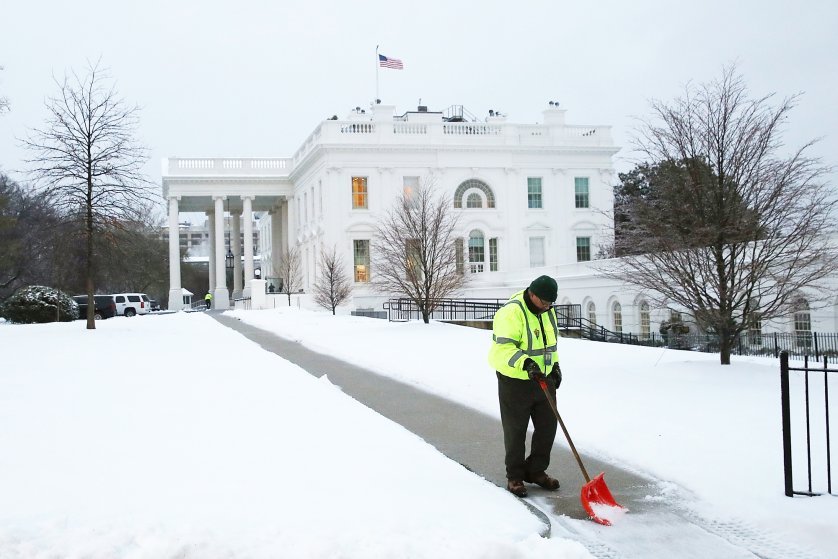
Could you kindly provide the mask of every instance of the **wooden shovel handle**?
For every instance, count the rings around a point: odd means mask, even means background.
[[[590,477],[584,466],[566,427],[559,413],[554,399],[547,388],[546,380],[539,380],[538,382],[544,393],[549,403],[568,442],[574,456],[580,468],[587,483],[591,481]]]

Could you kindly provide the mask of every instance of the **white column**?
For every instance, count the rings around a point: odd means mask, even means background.
[[[215,216],[214,225],[215,247],[214,253],[215,257],[215,266],[216,286],[213,292],[212,308],[220,310],[228,310],[230,306],[230,301],[228,288],[226,284],[225,251],[224,234],[224,221],[225,217],[223,204],[226,197],[222,196],[213,197],[215,205]]]
[[[180,310],[183,306],[181,283],[179,232],[179,210],[178,203],[179,197],[173,196],[169,198],[169,217],[168,221],[169,231],[169,257],[170,279],[170,287],[168,299],[168,310]]]
[[[240,240],[241,234],[241,211],[232,212],[232,227],[230,241],[234,258],[233,281],[233,299],[241,298],[243,293],[242,288],[242,279],[241,244]]]
[[[281,207],[281,228],[280,255],[291,250],[291,247],[295,245],[294,240],[294,232],[291,227],[291,221],[292,211],[291,206],[293,202],[293,197],[286,198]],[[283,282],[287,282],[288,278],[282,278]]]
[[[279,259],[282,254],[282,230],[281,207],[271,211],[271,252],[272,270],[269,272],[271,277],[275,278],[279,276]],[[280,286],[275,285],[276,289]]]
[[[243,291],[243,297],[251,297],[251,282],[254,276],[253,243],[253,227],[252,204],[253,196],[242,196],[243,206],[242,218],[244,222],[244,275],[245,283]]]
[[[216,285],[215,266],[215,249],[216,241],[214,231],[215,211],[210,211],[206,212],[208,237],[209,241],[208,256],[208,290],[211,294],[215,289]],[[196,294],[196,298],[203,298],[203,294]]]
[[[285,244],[282,249],[290,250],[296,244],[295,240],[297,236],[297,217],[295,213],[296,206],[295,205],[294,197],[290,195],[287,199],[282,217],[283,221],[283,231],[285,239]]]

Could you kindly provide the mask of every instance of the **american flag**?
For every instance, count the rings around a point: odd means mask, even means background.
[[[401,70],[404,68],[402,61],[398,59],[393,58],[389,58],[383,55],[379,55],[379,65],[382,67]]]

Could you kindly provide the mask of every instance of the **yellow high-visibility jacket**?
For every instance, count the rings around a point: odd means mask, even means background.
[[[493,320],[493,342],[490,348],[488,358],[489,364],[498,372],[509,377],[521,379],[529,379],[523,368],[526,358],[532,359],[546,375],[550,375],[553,364],[558,362],[557,343],[558,332],[556,314],[553,308],[539,316],[530,312],[524,300],[524,290],[512,296],[496,313]]]

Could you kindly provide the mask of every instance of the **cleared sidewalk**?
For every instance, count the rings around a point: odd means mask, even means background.
[[[543,513],[538,515],[550,525],[550,534],[582,541],[594,556],[605,558],[661,557],[734,559],[761,557],[812,559],[816,557],[779,542],[767,540],[768,535],[750,531],[747,526],[707,521],[660,497],[657,485],[649,479],[584,455],[582,459],[591,476],[604,470],[608,485],[617,500],[631,511],[620,525],[608,528],[589,522],[579,523],[569,519],[586,519],[578,492],[585,481],[559,430],[552,452],[549,472],[561,481],[560,491],[550,492],[529,484],[527,504]],[[301,345],[218,312],[210,312],[210,316],[283,358],[298,365],[315,377],[325,375],[348,395],[419,436],[451,459],[505,490],[506,485],[502,428],[499,419],[348,363],[310,350]],[[486,380],[495,384],[495,377]]]

